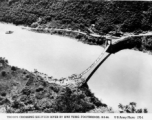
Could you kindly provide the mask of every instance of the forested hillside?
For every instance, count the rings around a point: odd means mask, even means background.
[[[134,1],[130,2],[124,1],[113,1],[93,0],[1,0],[0,3],[0,21],[9,22],[13,23],[17,25],[22,24],[26,25],[30,25],[34,22],[38,21],[38,19],[41,19],[40,24],[47,24],[49,27],[62,28],[80,29],[83,31],[87,30],[86,29],[94,24],[93,30],[101,34],[103,33],[107,33],[110,31],[116,31],[129,32],[138,31],[145,30],[143,31],[151,30],[152,28],[152,2],[146,2]]]
[[[95,108],[102,107],[103,112],[108,110],[107,105],[103,103],[96,98],[93,93],[91,93],[87,86],[79,87],[80,88],[74,87],[64,87],[58,84],[52,83],[50,83],[44,80],[41,76],[37,76],[31,72],[27,71],[28,70],[18,68],[14,66],[9,65],[7,60],[3,58],[0,57],[0,113],[2,112],[1,109],[5,109],[4,110],[3,112],[12,113],[27,113],[31,112],[38,113],[42,112],[45,113],[73,113],[77,112],[78,113],[82,113],[86,112]]]
[[[60,32],[60,34],[68,35],[80,39],[85,43],[85,41],[90,44],[95,44],[99,45],[103,44],[106,38],[89,36],[88,32],[97,33],[100,35],[106,34],[113,31],[117,33],[129,32],[133,32],[138,33],[144,31],[152,31],[152,2],[148,1],[141,2],[133,1],[130,2],[126,1],[115,1],[93,0],[0,0],[0,22],[12,23],[16,25],[23,25],[32,27],[36,24],[36,29],[38,32],[37,26],[41,26],[49,28],[55,28],[81,32],[87,34],[82,34],[69,32],[53,31],[56,32]],[[113,112],[108,107],[108,106],[97,99],[87,86],[76,88],[62,87],[64,86],[49,83],[39,76],[34,75],[32,72],[9,65],[7,60],[0,58],[0,111],[3,106],[6,111],[4,112],[13,113],[40,112],[53,113],[59,112],[62,113],[81,113],[88,112],[91,110],[101,110],[101,112]],[[135,48],[141,51],[146,50],[152,50],[152,41],[151,37],[139,37],[129,41],[121,42],[113,47],[110,53],[119,51],[120,49],[129,48]],[[122,104],[121,109],[126,108]]]

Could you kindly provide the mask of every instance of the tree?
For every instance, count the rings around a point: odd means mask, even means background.
[[[148,110],[146,109],[136,109],[136,105],[138,105],[134,102],[130,102],[129,105],[125,105],[119,104],[118,107],[119,109],[120,107],[120,111],[118,112],[123,113],[148,113]]]

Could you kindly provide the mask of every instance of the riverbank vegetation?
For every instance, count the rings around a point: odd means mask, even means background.
[[[109,48],[108,52],[113,53],[115,53],[121,50],[126,49],[132,49],[144,52],[148,53],[147,52],[151,54],[152,52],[152,36],[136,36],[134,37],[129,37],[123,40],[124,41],[119,41],[118,43],[114,45]]]
[[[74,38],[79,41],[83,42],[84,44],[97,45],[103,45],[105,43],[106,39],[103,37],[96,37],[85,34],[78,31],[66,30],[62,29],[60,30],[56,29],[52,29],[38,28],[34,29],[36,28],[30,28],[31,31],[42,33],[55,34],[63,36],[67,36],[73,38]]]
[[[146,108],[144,109],[138,109],[136,108],[137,104],[134,102],[130,102],[129,105],[125,105],[119,104],[118,106],[120,109],[120,113],[148,113],[147,109]]]
[[[141,30],[145,31],[150,30],[152,29],[151,21],[152,13],[152,2],[147,1],[149,2],[134,1],[130,2],[126,1],[107,1],[95,0],[97,1],[89,0],[50,0],[52,1],[46,0],[4,0],[0,1],[0,21],[2,21],[16,24],[17,25],[21,24],[24,25],[31,25],[38,20],[40,24],[44,24],[48,26],[48,27],[57,28],[64,28],[79,29],[82,31],[89,32],[88,28],[90,28],[94,31],[101,34],[107,33],[111,31],[133,32]]]
[[[10,66],[5,58],[0,58],[0,110],[1,112],[12,113],[87,113],[114,113],[113,109],[107,105],[103,103],[97,98],[94,95],[90,90],[87,85],[85,85],[78,87],[68,87],[62,86],[58,84],[52,83],[47,82],[49,81],[45,81],[43,77],[37,76],[35,74],[24,69],[20,69],[20,68],[14,66]],[[129,110],[131,109],[132,110],[129,106],[128,109],[123,108],[127,108],[121,104],[120,103],[119,108],[120,108],[126,112],[125,110]],[[137,109],[137,113],[142,112],[142,109]],[[143,109],[147,114],[147,109]],[[133,106],[134,108],[137,106]]]
[[[69,36],[77,39],[85,43],[91,44],[100,45],[104,43],[104,39],[100,37],[94,37],[89,35],[90,33],[98,35],[113,34],[117,35],[122,34],[125,32],[141,33],[143,31],[152,31],[152,2],[146,1],[142,2],[138,1],[127,2],[121,1],[81,0],[0,0],[0,21],[3,22],[12,23],[16,25],[22,25],[29,26],[35,28],[39,32],[47,32],[53,34],[57,34]],[[107,105],[98,100],[90,91],[87,87],[74,88],[64,87],[56,84],[52,84],[45,81],[42,77],[38,77],[29,71],[12,66],[9,65],[7,60],[0,58],[0,106],[5,108],[5,112],[12,113],[40,112],[56,113],[57,112],[63,113],[78,112],[82,113],[90,111],[94,109],[101,112],[111,112]],[[151,37],[141,37],[139,38],[133,38],[133,40],[126,40],[125,42],[121,42],[112,48],[112,52],[125,48],[125,46],[132,48],[136,48],[141,51],[146,50],[152,51],[152,41]],[[52,31],[52,32],[45,30],[46,28],[51,29],[67,29],[81,31],[87,34],[63,31]]]
[[[41,77],[34,74],[24,69],[21,69],[17,67],[9,65],[7,60],[3,58],[0,58],[0,109],[4,108],[4,112],[11,113],[31,113],[29,112],[39,113],[43,112],[44,113],[57,113],[55,112],[62,113],[84,113],[98,107],[108,108],[106,104],[104,104],[95,97],[93,93],[92,94],[87,86],[79,87],[80,88],[74,87],[64,87],[58,84],[52,83],[50,83],[46,81]]]
[[[90,33],[100,35],[110,34],[118,36],[122,35],[125,32],[132,32],[136,34],[142,33],[144,31],[152,31],[152,2],[148,1],[130,1],[132,2],[126,1],[110,1],[102,0],[104,1],[98,0],[94,1],[94,0],[40,0],[2,0],[0,3],[0,21],[5,22],[12,23],[18,25],[23,25],[32,27],[37,28],[37,31],[42,32],[44,28],[53,29],[62,29],[79,30],[87,34],[86,35],[65,31],[55,31],[52,33],[66,35],[71,37],[76,38],[85,43],[97,45],[102,45],[106,39],[89,35]]]

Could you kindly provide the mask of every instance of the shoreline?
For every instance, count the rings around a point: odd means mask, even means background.
[[[152,35],[151,12],[152,4],[148,2],[135,2],[95,1],[76,0],[72,1],[65,0],[61,1],[45,1],[41,0],[33,1],[5,0],[0,3],[0,36],[1,34],[0,55],[0,112],[4,111],[8,113],[90,113],[145,113],[152,112],[151,105],[152,105],[151,88],[151,84],[152,58]],[[86,82],[88,77],[87,71],[91,69],[94,64],[99,65],[98,71],[95,71],[90,81]],[[111,55],[108,59],[103,61],[103,65],[100,55],[102,48],[105,52],[103,56],[107,54]]]
[[[122,49],[130,49],[138,51],[152,55],[152,50],[148,49],[142,42],[143,42],[143,39],[147,39],[148,37],[152,37],[152,32],[150,31],[143,31],[142,33],[135,35],[137,34],[131,33],[124,33],[121,37],[117,37],[112,35],[106,34],[108,35],[95,36],[97,37],[93,36],[92,37],[92,33],[88,34],[83,32],[83,35],[80,37],[79,37],[82,32],[76,31],[78,30],[72,30],[62,29],[50,28],[52,29],[46,28],[36,28],[28,27],[28,29],[27,30],[36,32],[40,33],[53,34],[57,35],[64,36],[75,39],[76,40],[85,44],[101,46],[101,47],[105,48],[106,40],[116,40],[114,41],[120,40],[120,43],[121,44],[126,44],[125,47],[128,43],[133,44],[131,49],[129,44],[128,47],[129,48],[121,48],[120,50],[116,50],[116,52],[118,52]],[[139,39],[141,39],[137,41],[141,44],[141,48],[138,48],[136,45],[136,38]],[[113,45],[114,49],[115,49],[115,46],[119,46],[121,45],[117,45],[119,42]],[[113,51],[109,51],[107,52],[112,52],[113,54]],[[78,34],[74,34],[72,33],[77,33],[78,32]],[[131,38],[131,42],[130,40]],[[115,54],[115,50],[114,51]]]
[[[132,33],[124,33],[121,37],[117,37],[112,35],[106,34],[108,35],[102,35],[104,36],[94,33],[98,36],[94,36],[92,35],[93,33],[88,34],[88,33],[83,32],[79,30],[66,29],[50,28],[45,27],[41,26],[37,28],[33,28],[29,26],[21,25],[16,25],[12,23],[10,23],[0,22],[0,23],[5,24],[11,24],[9,25],[20,27],[22,29],[23,29],[34,32],[47,34],[52,35],[56,35],[64,37],[68,37],[78,41],[78,42],[82,42],[84,44],[100,46],[104,48],[105,48],[105,41],[110,39],[111,40],[123,39],[120,42],[124,44],[126,44],[125,42],[128,40],[129,43],[129,39],[133,39],[131,42],[134,44],[136,44],[132,42],[132,41],[136,41],[135,39],[138,38],[142,39],[143,38],[150,37],[148,36],[152,37],[152,32],[150,31],[144,31],[141,33],[137,35],[136,35]],[[141,52],[146,53],[150,55],[152,55],[152,51],[144,47],[146,46],[141,44],[142,40],[139,40],[140,43],[143,48],[139,48],[135,46],[136,47],[131,48],[129,47],[124,49],[128,49],[137,50]],[[151,33],[151,35],[147,34],[150,33]],[[124,39],[124,43],[123,41]],[[120,48],[122,49],[124,48]]]
[[[53,81],[50,84],[49,81],[45,80],[45,76],[43,77],[39,75],[33,74],[33,72],[31,72],[23,68],[12,66],[13,64],[1,63],[1,62],[5,61],[5,57],[4,60],[2,57],[2,61],[0,58],[1,67],[0,65],[0,77],[2,82],[1,82],[0,86],[3,85],[4,87],[8,85],[8,86],[8,90],[9,88],[11,93],[9,94],[6,89],[5,91],[6,97],[1,98],[1,95],[0,98],[2,99],[2,103],[0,99],[0,104],[5,104],[5,100],[9,101],[10,106],[9,104],[6,108],[0,106],[0,110],[4,109],[3,110],[3,111],[8,113],[31,112],[37,112],[35,113],[42,112],[48,112],[47,108],[50,108],[50,113],[53,112],[60,112],[57,108],[50,105],[47,105],[54,102],[54,106],[58,106],[59,103],[64,102],[64,99],[58,103],[56,103],[56,99],[59,100],[61,94],[65,97],[68,93],[70,90],[70,95],[74,94],[79,96],[80,95],[84,94],[86,90],[86,92],[90,92],[93,99],[97,101],[93,102],[95,101],[86,101],[86,104],[90,103],[93,104],[89,108],[82,107],[82,112],[86,112],[98,106],[98,104],[102,105],[102,102],[97,99],[91,92],[87,86],[83,85],[84,86],[79,85],[79,86],[76,85],[74,86],[69,83],[66,83],[70,85],[65,85],[61,83],[63,83],[65,79],[61,79],[49,78]],[[11,26],[8,26],[8,28],[6,27],[3,33],[3,28],[2,30],[4,37],[10,35],[5,35],[5,30],[11,30]],[[22,106],[18,109],[11,107],[16,103]],[[45,111],[41,110],[41,105],[42,104],[39,105],[40,102],[46,102],[47,104],[43,106],[42,107]],[[12,27],[14,31],[13,35],[20,33],[17,31],[21,29],[15,29]],[[35,102],[35,105],[31,104],[31,102],[27,103],[29,98],[29,101]],[[15,94],[18,101],[16,102],[14,98],[12,97],[15,96]],[[75,99],[71,99],[71,103],[75,103]],[[45,95],[46,94],[40,95],[43,93],[47,93],[49,95],[45,96]],[[11,83],[14,88],[13,88],[9,86]],[[10,84],[6,84],[8,83],[6,82],[11,81]],[[28,99],[26,101],[25,96],[26,95]],[[57,109],[56,111],[52,111],[52,109]],[[37,102],[34,101],[36,100],[38,101],[38,105],[37,106]],[[68,104],[64,104],[65,106],[69,106]],[[36,96],[33,98],[32,94]],[[75,112],[81,112],[81,111],[79,110]],[[82,83],[81,79],[78,80],[81,82]],[[18,94],[16,94],[15,90],[16,92],[17,90]],[[49,91],[53,92],[49,94]],[[61,104],[59,107],[63,108],[62,107]],[[84,97],[89,97],[88,95]],[[0,96],[2,91],[1,92],[0,90]],[[70,82],[74,82],[76,81],[72,81]],[[26,90],[28,93],[26,94]],[[23,99],[23,101],[21,100],[19,99]],[[76,100],[76,102],[78,101],[80,100]],[[25,104],[24,106],[24,102],[25,100]],[[68,110],[65,112],[69,112]],[[107,110],[108,112],[108,107]]]
[[[36,76],[40,76],[44,78],[44,80],[50,82],[50,83],[54,83],[64,86],[72,86],[74,85],[75,87],[82,86],[82,85],[84,82],[84,78],[78,77],[80,76],[76,74],[72,74],[68,76],[65,78],[62,77],[57,79],[58,78],[50,78],[50,76],[49,76],[44,73],[43,73],[36,71],[32,71],[30,72],[36,75]],[[19,27],[19,31],[20,29],[24,29],[30,31],[31,31],[31,28],[29,27],[22,26],[18,26],[13,24],[5,23],[0,23],[0,24],[9,25],[7,26],[12,25],[9,27],[13,26],[11,27],[15,26],[14,27]],[[7,28],[9,30],[13,31],[13,29],[12,27],[12,30]],[[70,80],[68,79],[73,79],[74,77],[74,80]],[[60,36],[62,35],[58,35],[56,36]],[[73,37],[70,38],[74,39]],[[4,34],[6,34],[5,31]],[[43,33],[45,34],[44,31]],[[55,35],[57,34],[52,34]],[[37,32],[36,30],[35,32]],[[65,84],[64,82],[65,80]],[[17,30],[18,32],[18,29]]]

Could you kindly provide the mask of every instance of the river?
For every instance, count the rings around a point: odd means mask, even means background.
[[[20,68],[24,68],[30,71],[36,69],[40,72],[45,73],[56,78],[66,77],[72,74],[76,74],[80,73],[88,67],[99,56],[103,49],[98,46],[84,44],[73,39],[61,36],[38,33],[32,32],[25,30],[20,26],[16,26],[9,24],[4,24],[0,23],[0,57],[4,57],[9,60],[9,64]],[[148,108],[149,112],[152,112],[152,90],[151,92],[152,84],[152,73],[151,75],[152,67],[152,56],[141,52],[130,50],[123,50],[115,54],[112,54],[100,67],[92,77],[88,83],[89,87],[93,93],[105,103],[110,106],[115,110],[119,109],[118,108],[118,104],[121,103],[125,105],[129,104],[129,102],[137,102],[137,108]],[[4,33],[9,30],[15,31],[13,34],[6,34]]]

